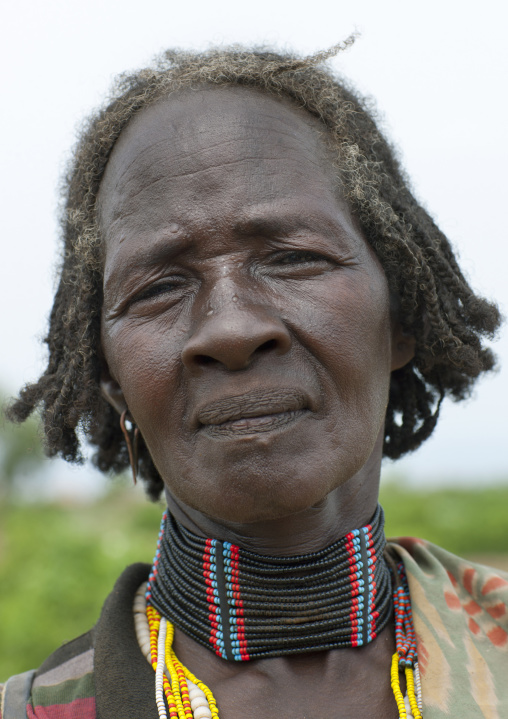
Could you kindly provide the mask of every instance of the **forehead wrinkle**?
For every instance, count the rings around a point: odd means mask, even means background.
[[[263,129],[268,120],[270,134],[278,132],[296,141],[301,133],[312,144],[312,154],[316,152],[317,165],[326,159],[326,164],[333,164],[327,143],[323,136],[327,129],[318,120],[300,108],[294,107],[278,98],[246,88],[235,88],[232,95],[231,88],[212,88],[204,86],[199,93],[184,91],[163,99],[144,109],[131,120],[118,139],[107,165],[104,180],[118,162],[125,144],[139,144],[155,127],[155,135],[160,132],[162,122],[165,130],[172,130],[166,137],[152,144],[153,146],[173,140],[179,140],[187,135],[190,146],[181,152],[192,156],[192,137],[203,135],[210,136],[209,112],[202,111],[191,116],[191,127],[189,127],[188,104],[197,102],[198,106],[206,106],[206,101],[212,91],[223,95],[228,101],[212,109],[220,120],[220,132],[227,125],[230,137],[232,129]],[[120,177],[129,168],[131,163],[121,170]],[[143,134],[139,132],[140,125],[146,125]],[[254,113],[251,108],[253,101],[255,104]],[[274,128],[273,123],[278,124],[280,128]]]
[[[138,162],[142,162],[152,170],[153,163],[145,162],[144,158],[157,150],[161,146],[168,147],[168,151],[173,154],[175,163],[184,160],[192,161],[195,157],[212,154],[215,150],[233,145],[238,142],[254,142],[258,145],[260,139],[266,140],[267,136],[256,134],[249,136],[241,133],[245,126],[234,125],[239,134],[233,137],[229,136],[225,139],[219,139],[213,143],[208,143],[207,146],[195,149],[178,148],[187,139],[180,134],[169,135],[140,149],[136,156],[116,176],[113,188],[121,186],[123,178]],[[321,159],[313,150],[302,145],[295,134],[284,129],[276,130],[271,129],[268,135],[271,139],[279,135],[294,142],[294,147],[286,146],[286,151],[294,149],[300,153],[303,151],[309,164],[323,170]],[[196,133],[189,132],[187,140],[188,144],[196,145],[191,139],[196,135],[206,135],[211,133],[203,128]],[[257,154],[250,157],[243,155],[243,159],[259,160],[274,159]],[[274,143],[275,148],[280,143]],[[317,151],[319,143],[316,143]],[[168,175],[173,178],[176,175]]]
[[[156,105],[143,110],[126,129],[124,135],[113,151],[99,193],[99,218],[106,230],[113,229],[122,216],[143,220],[143,199],[135,199],[156,185],[209,174],[213,178],[214,169],[252,164],[252,173],[257,172],[256,163],[265,174],[267,181],[277,176],[278,164],[274,173],[270,172],[270,166],[279,162],[281,149],[284,153],[284,159],[293,161],[294,169],[288,170],[295,180],[299,175],[306,181],[306,171],[316,170],[329,185],[330,192],[336,196],[336,183],[332,173],[334,169],[327,147],[317,127],[318,121],[276,99],[263,95],[260,100],[256,93],[254,110],[251,115],[254,93],[249,92],[247,96],[235,97],[227,103],[224,112],[222,105],[211,107],[214,115],[210,121],[202,111],[195,117],[191,114],[192,104],[176,108],[176,117],[170,102],[166,101],[168,112],[158,110],[152,117],[145,117]],[[151,213],[157,227],[167,221],[167,211],[175,211],[167,201],[172,195],[171,186],[156,193],[156,204],[160,206],[160,211]],[[232,146],[234,151],[222,153],[233,158],[229,160],[221,158],[221,148]],[[215,189],[213,184],[205,189],[211,202]],[[198,95],[198,105],[205,106],[205,93]],[[129,200],[133,200],[137,206],[133,211],[129,211]],[[254,152],[248,155],[241,150],[250,146]],[[187,164],[198,165],[197,169],[186,169]],[[234,192],[234,188],[224,187],[224,193]],[[177,189],[175,193],[175,207],[178,212]],[[190,118],[191,127],[182,122]],[[199,180],[195,190],[200,192]],[[159,151],[166,146],[167,152]],[[141,166],[136,172],[136,163]],[[201,143],[203,136],[207,141]]]
[[[142,195],[158,184],[162,186],[161,197],[165,196],[164,185],[173,181],[210,176],[213,177],[216,167],[212,165],[192,171],[175,173],[160,172],[160,177],[141,183],[134,177],[132,181],[133,187],[129,190],[130,181],[126,182],[122,188],[116,188],[109,197],[106,195],[102,204],[101,218],[108,233],[121,219],[134,218],[141,212],[143,216]],[[279,169],[279,158],[258,155],[250,157],[241,157],[227,162],[223,161],[221,167],[232,167],[252,164],[255,169],[261,170],[267,183],[274,177],[280,176]],[[168,212],[175,212],[175,218],[180,216],[178,209],[173,209],[172,204],[169,200],[173,199],[176,205],[178,197],[171,198],[171,191],[169,187],[167,198],[158,205],[163,212],[161,216],[158,212],[157,217],[163,221],[168,219]],[[308,176],[301,164],[296,157],[287,157],[293,164],[291,175],[293,179],[307,182]],[[210,187],[206,188],[207,193],[230,193],[231,189],[222,185],[216,188]],[[137,197],[141,207],[124,212]],[[326,189],[335,196],[335,192],[332,184],[328,185],[328,178],[324,175],[327,185]],[[150,207],[153,214],[156,206],[152,203]],[[203,199],[205,206],[210,197]],[[321,170],[320,166],[316,164],[316,169]],[[286,196],[290,200],[290,194]],[[310,164],[306,163],[307,169]]]
[[[191,171],[181,172],[175,174],[166,174],[149,182],[143,184],[141,188],[135,192],[130,193],[126,199],[130,201],[134,199],[157,184],[172,179],[189,178],[207,173],[213,173],[215,166],[210,166]],[[278,163],[280,158],[254,156],[252,157],[243,157],[221,163],[221,167],[238,166],[260,161],[264,163]]]

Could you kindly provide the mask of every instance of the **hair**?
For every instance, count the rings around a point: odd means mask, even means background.
[[[415,449],[433,433],[442,400],[447,395],[458,401],[467,397],[477,377],[494,366],[493,353],[483,345],[483,337],[492,337],[501,320],[496,306],[475,295],[461,272],[449,242],[413,194],[397,160],[395,151],[381,134],[368,101],[363,98],[326,66],[325,61],[354,42],[350,37],[344,43],[310,57],[239,47],[213,49],[202,53],[168,50],[150,67],[118,77],[108,102],[84,124],[62,186],[61,227],[64,245],[59,284],[52,309],[46,341],[49,351],[48,366],[38,381],[27,385],[6,412],[12,421],[22,422],[37,408],[42,417],[48,456],[60,455],[68,461],[81,461],[80,430],[96,450],[94,464],[103,471],[122,471],[130,464],[117,413],[100,393],[100,334],[102,294],[102,241],[97,219],[97,196],[108,160],[117,140],[132,118],[145,108],[178,91],[203,87],[238,86],[252,88],[289,102],[316,117],[323,127],[340,176],[342,190],[384,269],[403,330],[416,339],[415,356],[408,365],[392,373],[385,427],[384,455],[395,458]],[[157,499],[164,485],[142,441],[139,451],[139,469],[149,495]]]

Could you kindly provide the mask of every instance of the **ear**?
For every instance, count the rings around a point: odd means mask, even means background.
[[[393,323],[392,330],[392,342],[391,365],[391,371],[393,371],[401,368],[411,361],[415,354],[415,338],[405,332],[398,321]]]
[[[127,406],[123,392],[120,386],[116,380],[112,378],[107,365],[104,360],[102,362],[103,366],[102,368],[100,384],[102,396],[111,404],[120,416],[127,408]]]

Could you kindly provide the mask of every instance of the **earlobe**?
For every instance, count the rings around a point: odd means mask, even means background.
[[[117,381],[111,378],[108,367],[104,367],[101,376],[100,384],[102,396],[111,404],[120,416],[127,408],[127,406],[123,392]]]
[[[415,354],[415,349],[416,341],[414,337],[404,332],[398,321],[392,333],[392,344],[391,367],[392,371],[402,368],[412,360]]]

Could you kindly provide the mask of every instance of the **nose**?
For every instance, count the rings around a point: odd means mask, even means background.
[[[229,370],[239,370],[246,369],[258,358],[269,353],[282,355],[288,352],[291,346],[291,336],[285,324],[268,308],[261,307],[251,308],[238,308],[213,312],[205,317],[187,341],[181,355],[184,366],[193,371],[215,364]]]

